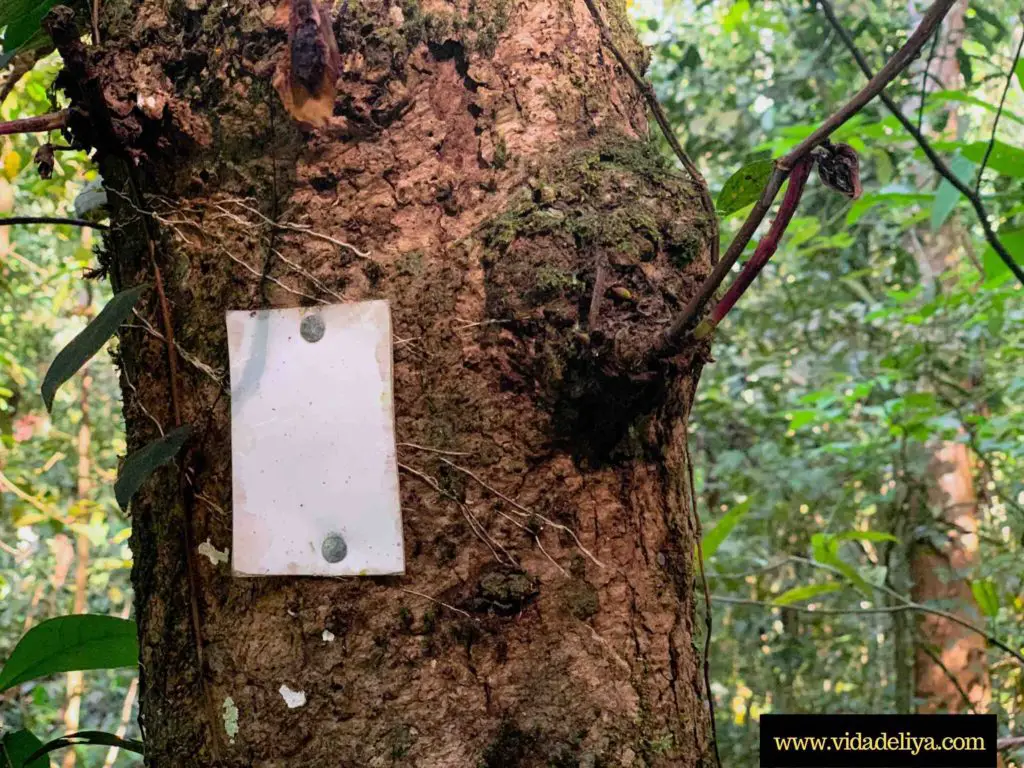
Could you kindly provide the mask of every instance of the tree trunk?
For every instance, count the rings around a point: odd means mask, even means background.
[[[954,441],[937,441],[932,445],[926,483],[929,507],[938,511],[934,524],[944,527],[945,542],[937,547],[931,539],[915,543],[911,550],[912,598],[919,603],[935,603],[973,624],[985,624],[966,576],[977,566],[979,513],[968,446]],[[916,621],[919,640],[914,659],[914,692],[921,712],[949,712],[986,711],[991,697],[985,639],[944,618],[925,614]],[[960,87],[962,80],[957,54],[963,42],[968,1],[962,0],[955,5],[945,21],[931,55],[921,63],[926,92]],[[936,234],[912,232],[922,279],[940,291],[944,272],[954,266],[959,251],[956,219],[946,222]],[[951,138],[958,137],[958,112],[952,108],[943,131]]]
[[[66,63],[60,82],[76,106],[71,128],[77,139],[94,147],[108,188],[114,224],[102,260],[117,288],[162,283],[177,349],[170,365],[158,289],[138,304],[141,321],[122,331],[120,359],[130,451],[138,449],[181,420],[195,429],[178,469],[160,469],[133,501],[134,582],[141,643],[141,719],[151,766],[710,766],[709,722],[694,635],[694,523],[687,493],[686,420],[703,356],[688,351],[653,371],[637,370],[635,359],[708,273],[710,223],[703,217],[695,185],[665,164],[649,142],[641,95],[600,46],[597,29],[583,2],[487,0],[424,3],[348,0],[329,26],[341,54],[338,90],[328,124],[314,131],[289,116],[271,82],[292,49],[291,83],[324,75],[323,47],[294,45],[270,22],[273,8],[248,0],[229,3],[104,0],[99,8],[100,46],[83,47],[59,10],[47,21]],[[195,555],[200,542],[224,551],[231,541],[230,412],[224,311],[378,299],[390,301],[395,335],[394,383],[406,560],[405,576],[343,579],[233,577],[228,566]],[[646,63],[617,0],[603,12],[638,70]],[[289,709],[281,686],[305,693],[305,704]],[[190,570],[201,641],[193,634]]]

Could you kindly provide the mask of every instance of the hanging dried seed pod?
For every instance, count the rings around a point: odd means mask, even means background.
[[[857,153],[851,146],[842,143],[836,144],[826,141],[814,153],[817,164],[817,170],[819,178],[824,185],[852,199],[857,199],[862,192],[859,176],[859,159]]]

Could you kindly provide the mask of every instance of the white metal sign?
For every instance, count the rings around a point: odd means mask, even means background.
[[[370,575],[404,573],[404,558],[393,417],[392,338],[389,306],[384,300],[330,306],[227,313],[232,398],[231,413],[233,480],[233,571],[239,575]]]

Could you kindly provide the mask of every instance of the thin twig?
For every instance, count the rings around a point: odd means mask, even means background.
[[[479,521],[472,514],[466,505],[453,494],[442,488],[437,480],[421,471],[400,462],[396,464],[398,468],[421,480],[442,496],[454,502],[460,510],[473,532],[491,551],[495,559],[500,563],[502,559],[498,554],[495,547],[499,548],[506,556],[512,565],[516,565],[516,560],[501,544],[490,536]]]
[[[880,96],[882,102],[920,147],[935,170],[970,202],[982,227],[986,240],[1019,282],[1024,286],[1024,271],[1008,252],[992,228],[982,200],[971,188],[957,177],[924,136],[905,115],[895,101],[883,91]],[[829,0],[818,0],[828,21],[839,35],[865,76],[871,78],[873,74],[871,68],[852,38],[840,23]]]
[[[780,605],[770,602],[712,595],[712,602],[794,610],[813,615],[858,615],[889,614],[913,611],[934,615],[949,620],[982,637],[1014,658],[1024,668],[1024,656],[988,632],[955,615],[945,611],[928,607],[901,597],[905,602],[899,605],[864,609],[816,609],[792,604]]]
[[[93,40],[93,45],[96,46],[100,45],[101,41],[99,29],[99,13],[101,0],[92,0],[91,7],[91,21]]]
[[[14,483],[0,471],[0,492],[5,491],[10,491],[22,501],[31,505],[41,513],[49,518],[57,520],[64,521],[59,512],[53,508],[23,490]]]
[[[0,217],[0,226],[39,224],[48,224],[67,225],[97,229],[98,230],[109,230],[109,225],[96,223],[85,219],[77,218],[69,218],[45,216],[8,216],[6,217]]]
[[[875,97],[884,93],[884,88],[899,75],[917,54],[957,0],[936,0],[907,41],[876,75],[872,76],[867,84],[845,104],[828,118],[809,136],[783,157],[776,160],[774,169],[756,203],[723,257],[692,299],[654,343],[647,354],[648,360],[664,357],[674,353],[710,299],[733,267],[771,206],[783,183],[796,163],[824,141]],[[820,0],[825,7],[827,0]]]
[[[344,296],[334,291],[309,272],[293,261],[289,259],[275,249],[271,248],[273,254],[296,272],[304,277],[308,280],[317,288],[324,293],[328,294],[342,303],[346,302]]]
[[[688,435],[684,440],[689,486],[691,513],[695,526],[695,534],[700,575],[705,599],[705,639],[703,657],[703,672],[710,717],[713,743],[718,768],[722,768],[721,759],[718,744],[714,698],[711,686],[710,659],[710,652],[713,622],[709,584],[706,574],[702,541],[703,536],[701,523],[697,506],[693,466],[689,446]],[[696,381],[691,393],[691,403],[696,391]]]
[[[174,344],[179,356],[218,385],[223,385],[224,373],[222,369],[214,368],[183,348],[179,342],[175,341]],[[158,331],[134,308],[133,315],[140,321],[141,325],[130,324],[126,323],[123,327],[140,328],[165,344],[166,338]]]
[[[494,511],[509,522],[527,533],[531,536],[540,550],[545,556],[560,573],[567,575],[565,569],[560,566],[547,551],[540,540],[539,535],[521,522],[513,518],[499,509],[495,509]],[[398,446],[406,447],[443,456],[469,456],[470,454],[463,452],[445,451],[406,442],[407,443],[397,443]],[[452,463],[448,465],[455,467]]]
[[[972,714],[977,714],[976,708],[957,678],[935,652],[919,639],[917,645],[943,673],[956,689],[960,695],[963,701]]]
[[[0,135],[9,135],[25,133],[46,132],[62,128],[66,126],[68,118],[68,110],[61,111],[38,116],[23,118],[4,122],[0,122]]]
[[[941,36],[941,27],[934,32],[932,42],[922,75],[920,102],[918,111],[917,126],[918,130],[922,131],[925,108],[927,99],[927,87],[931,65],[936,51],[938,42]]]
[[[265,279],[277,285],[288,293],[325,305],[329,302],[301,291],[297,289],[292,288],[271,275],[265,274],[256,269],[240,258],[231,253],[227,248],[221,246],[220,250],[232,260],[260,279]]]
[[[1024,746],[1024,736],[1013,736],[997,740],[997,751],[1003,751],[1015,748],[1020,746]]]
[[[571,536],[579,549],[598,566],[604,568],[603,564],[584,546],[576,534],[571,528],[555,522],[544,516],[530,510],[486,483],[486,482],[473,472],[442,457],[440,461],[473,479],[479,485],[507,503],[522,514],[528,517],[533,517],[556,529],[564,532]]]
[[[402,447],[407,447],[422,451],[449,456],[468,456],[472,454],[464,452],[448,451],[429,447],[409,442],[400,442],[395,445]]]
[[[226,201],[242,208],[257,216],[274,228],[308,235],[332,244],[345,248],[360,258],[370,260],[371,256],[370,252],[365,252],[349,243],[314,230],[308,226],[276,221],[268,217],[260,211],[240,200],[231,198]],[[226,214],[231,215],[220,203],[215,206]]]
[[[398,588],[403,592],[422,598],[468,618],[473,620],[473,617],[468,612],[453,606],[422,593],[406,588]]]
[[[1022,30],[1021,38],[1008,71],[1005,84],[995,116],[989,141],[977,174],[974,190],[976,196],[979,192],[983,175],[988,161],[995,144],[998,126],[1002,113],[1007,95],[1016,72],[1017,63],[1020,59],[1022,50],[1024,46],[1024,30]]]
[[[719,246],[718,217],[706,180],[680,144],[651,84],[639,75],[613,40],[610,29],[597,8],[594,0],[584,0],[598,27],[602,40],[640,91],[671,149],[687,172],[698,186],[702,205],[712,226],[711,241],[711,261],[713,265],[718,263]]]

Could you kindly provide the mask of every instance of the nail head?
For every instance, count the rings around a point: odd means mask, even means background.
[[[341,561],[347,556],[347,546],[341,535],[337,534],[330,534],[324,538],[321,548],[321,553],[325,560],[330,563],[336,563]]]
[[[325,325],[322,319],[319,315],[308,315],[301,321],[300,328],[300,334],[305,341],[312,343],[317,342],[324,336],[325,330]]]

